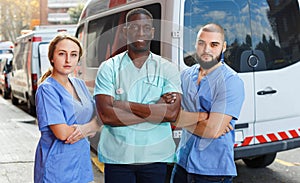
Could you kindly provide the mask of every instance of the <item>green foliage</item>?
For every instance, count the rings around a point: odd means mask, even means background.
[[[78,23],[79,18],[84,7],[84,4],[79,4],[77,7],[71,8],[68,10],[68,14],[69,14],[71,18],[71,22],[69,23],[74,24]]]
[[[21,30],[28,29],[30,28],[31,20],[37,18],[39,18],[39,0],[1,0],[0,3],[0,30],[1,38],[2,40],[6,40],[15,41],[16,37],[20,35]]]

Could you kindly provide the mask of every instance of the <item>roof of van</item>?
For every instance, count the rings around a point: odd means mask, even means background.
[[[17,40],[21,38],[37,34],[41,35],[46,34],[53,34],[53,38],[56,32],[57,33],[65,31],[70,34],[73,35],[75,35],[77,25],[73,24],[67,24],[65,25],[51,25],[35,26],[33,30],[31,31],[26,31],[25,34],[23,34],[18,37],[17,36]]]
[[[109,0],[105,1],[97,0],[89,0],[85,5],[85,6],[81,14],[79,21],[79,24],[82,20],[83,21],[88,17],[92,16],[109,9],[115,7],[120,6],[120,5],[135,1],[143,1],[141,0]]]
[[[35,26],[33,30],[33,31],[38,30],[45,30],[54,29],[56,30],[59,29],[57,30],[62,29],[70,29],[75,28],[78,26],[75,24],[67,24],[63,25],[43,25]]]
[[[8,50],[9,49],[13,49],[14,46],[13,42],[9,41],[0,41],[0,50],[4,50],[2,49]]]

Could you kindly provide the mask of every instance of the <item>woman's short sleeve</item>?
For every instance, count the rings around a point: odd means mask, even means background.
[[[63,106],[61,104],[61,96],[58,92],[57,89],[50,85],[40,85],[36,94],[36,109],[39,128],[41,130],[45,127],[50,125],[57,124],[61,124],[66,123],[66,121],[63,110]]]

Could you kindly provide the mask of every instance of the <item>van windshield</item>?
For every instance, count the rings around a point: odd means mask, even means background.
[[[4,49],[2,50],[0,50],[0,54],[12,54],[14,52],[10,49],[5,49],[7,50]]]

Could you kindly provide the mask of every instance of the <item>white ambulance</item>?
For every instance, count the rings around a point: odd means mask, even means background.
[[[159,54],[177,64],[179,69],[183,69],[195,63],[192,56],[195,52],[195,46],[196,34],[201,26],[212,21],[223,26],[226,32],[227,50],[225,54],[225,62],[235,70],[244,81],[246,94],[240,117],[235,127],[235,159],[242,159],[249,167],[265,167],[273,162],[278,152],[300,147],[300,85],[297,81],[300,77],[300,15],[299,8],[300,0],[287,0],[283,1],[265,0],[126,0],[115,1],[111,0],[91,0],[87,4],[81,15],[76,34],[83,44],[86,52],[76,73],[78,77],[84,79],[92,92],[94,85],[94,81],[98,67],[106,59],[124,50],[125,41],[122,35],[122,26],[124,22],[126,13],[133,8],[140,7],[147,9],[152,13],[155,20],[155,36],[151,48],[152,52]],[[174,131],[174,139],[178,142],[181,131]]]
[[[11,76],[11,99],[13,104],[16,105],[20,102],[24,102],[27,103],[27,108],[29,113],[35,114],[35,95],[37,87],[37,81],[42,75],[50,66],[48,58],[48,47],[49,43],[54,37],[54,36],[60,32],[65,31],[74,36],[76,28],[76,25],[47,25],[45,26],[38,26],[32,31],[27,32],[16,39],[14,50],[14,55],[12,63],[13,66]]]

